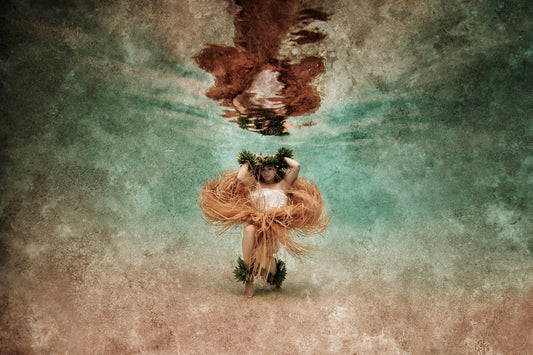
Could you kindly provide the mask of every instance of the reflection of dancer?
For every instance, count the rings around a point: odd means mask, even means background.
[[[289,149],[280,148],[275,156],[261,157],[245,151],[241,152],[238,162],[242,164],[237,173],[233,171],[225,172],[218,178],[205,184],[200,195],[199,204],[208,222],[226,228],[244,224],[242,246],[244,260],[239,259],[239,265],[234,272],[237,279],[245,283],[245,297],[253,297],[253,281],[262,276],[271,284],[279,288],[286,274],[284,262],[274,257],[281,245],[289,254],[301,259],[313,248],[294,239],[299,235],[315,235],[321,233],[326,227],[329,221],[324,211],[324,204],[318,187],[310,181],[298,177],[300,166],[292,157],[292,153]]]
[[[211,73],[215,76],[215,85],[207,91],[206,95],[213,100],[221,100],[223,105],[234,109],[235,113],[227,112],[226,117],[240,116],[248,119],[244,122],[238,120],[231,122],[244,123],[242,128],[258,131],[267,135],[279,135],[286,132],[291,126],[285,121],[291,117],[309,114],[316,111],[320,105],[320,96],[317,90],[311,83],[320,74],[325,70],[324,59],[314,56],[308,56],[295,63],[291,63],[287,60],[265,59],[268,64],[262,63],[254,55],[236,48],[211,45],[200,52],[195,58],[200,67]],[[263,123],[252,129],[255,122],[262,119],[270,119],[274,117],[281,119],[280,128],[268,129],[269,125]]]
[[[231,10],[235,17],[235,31],[234,46],[209,45],[198,53],[195,58],[199,66],[215,77],[215,85],[205,93],[209,98],[219,101],[226,107],[231,107],[234,111],[227,111],[224,117],[233,118],[230,122],[238,123],[241,128],[267,135],[284,135],[293,126],[286,121],[292,117],[309,114],[316,111],[320,105],[320,95],[312,83],[325,69],[323,58],[316,56],[306,56],[297,58],[283,57],[280,53],[281,46],[298,48],[303,45],[317,43],[325,38],[325,34],[316,29],[311,30],[307,27],[316,21],[328,21],[330,15],[319,9],[308,8],[302,5],[300,0],[242,0],[240,1],[229,1]]]

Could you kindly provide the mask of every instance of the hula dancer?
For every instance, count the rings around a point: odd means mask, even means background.
[[[274,257],[282,246],[289,254],[301,260],[309,251],[317,250],[311,246],[295,239],[299,236],[307,236],[319,234],[327,227],[329,220],[324,210],[324,204],[318,187],[311,181],[298,177],[300,164],[293,159],[292,151],[281,147],[274,156],[263,157],[246,151],[240,153],[238,161],[241,165],[238,171],[226,171],[216,179],[208,182],[204,185],[199,196],[199,205],[206,218],[207,222],[225,229],[238,225],[244,225],[242,242],[243,258],[238,260],[238,265],[234,271],[236,279],[245,283],[245,297],[253,297],[253,281],[262,276],[270,284],[280,287],[285,277],[286,271],[284,262]]]

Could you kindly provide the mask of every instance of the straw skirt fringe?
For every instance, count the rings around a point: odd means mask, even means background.
[[[254,272],[258,273],[268,265],[270,257],[278,252],[281,246],[287,252],[296,258],[302,260],[309,251],[318,250],[312,245],[296,239],[306,236],[312,236],[322,233],[330,222],[325,210],[325,206],[319,189],[313,181],[302,178],[298,178],[288,193],[288,201],[287,206],[265,210],[258,209],[250,197],[250,193],[255,187],[249,188],[238,182],[237,177],[237,171],[226,171],[213,180],[206,182],[198,195],[198,205],[204,214],[206,222],[223,230],[245,224],[255,225],[255,246],[252,252],[252,261]]]

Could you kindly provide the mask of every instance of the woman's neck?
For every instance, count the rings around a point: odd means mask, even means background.
[[[270,182],[272,183],[264,182],[260,182],[261,189],[262,188],[273,188],[278,187],[276,186],[280,184],[277,182]]]

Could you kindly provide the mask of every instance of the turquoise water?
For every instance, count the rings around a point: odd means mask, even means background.
[[[314,82],[322,97],[318,111],[288,120],[295,126],[288,136],[270,137],[243,130],[222,116],[225,108],[203,95],[214,79],[195,64],[194,56],[209,43],[233,45],[233,19],[224,2],[37,2],[15,1],[2,6],[1,97],[2,186],[1,211],[2,307],[2,350],[34,352],[211,352],[216,345],[224,354],[238,351],[265,352],[270,343],[277,352],[378,353],[525,353],[533,348],[531,335],[533,226],[532,87],[532,13],[528,1],[416,1],[405,4],[340,0],[323,2],[332,19],[318,25],[327,36],[322,42],[297,49],[324,58],[326,69]],[[302,264],[290,259],[288,281],[280,292],[260,288],[251,303],[240,300],[241,286],[231,281],[231,271],[240,252],[240,233],[237,229],[217,238],[214,230],[205,224],[195,202],[200,185],[225,170],[237,168],[236,158],[241,149],[273,154],[281,145],[292,149],[302,167],[300,175],[313,179],[321,189],[332,221],[320,242],[323,250]],[[262,335],[249,334],[253,347],[237,335],[247,329],[262,329]],[[280,328],[288,338],[277,339]]]

